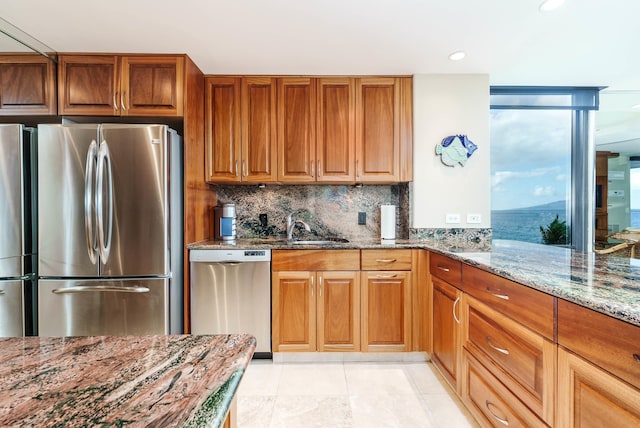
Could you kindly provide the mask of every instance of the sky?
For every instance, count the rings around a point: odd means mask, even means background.
[[[570,191],[571,121],[571,112],[567,110],[491,110],[491,127],[490,131],[491,151],[492,210],[512,209],[538,205],[566,199]]]

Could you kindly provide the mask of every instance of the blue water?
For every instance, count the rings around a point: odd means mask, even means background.
[[[566,220],[566,215],[564,211],[550,210],[501,210],[499,211],[492,211],[492,227],[493,239],[506,239],[537,243],[542,243],[542,239],[539,227],[541,226],[545,227],[555,219],[557,213],[560,220]],[[640,227],[640,210],[631,210],[631,227]]]
[[[556,213],[561,221],[566,221],[566,214],[564,210],[560,211],[556,210],[501,210],[499,211],[492,211],[492,229],[493,239],[507,239],[535,243],[542,243],[542,237],[540,231],[540,226],[545,228],[555,219]]]

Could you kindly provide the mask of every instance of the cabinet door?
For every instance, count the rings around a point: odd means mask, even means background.
[[[272,336],[274,352],[291,351],[316,351],[316,309],[315,272],[285,271],[272,273]]]
[[[177,56],[151,56],[131,57],[127,56],[121,58],[122,70],[121,76],[120,115],[147,116],[183,116],[183,91],[184,69],[184,58]]]
[[[252,77],[242,79],[241,109],[242,113],[242,160],[241,164],[242,181],[262,183],[276,181],[277,175],[276,171],[277,157],[276,130],[276,88],[275,79],[271,78]]]
[[[317,86],[317,149],[316,153],[317,163],[317,181],[328,182],[355,182],[355,82],[353,78],[319,78]]]
[[[318,351],[360,351],[360,272],[317,272],[318,286],[318,297],[317,320],[318,329],[317,336]]]
[[[316,94],[315,79],[309,78],[278,78],[277,83],[277,140],[278,162],[278,181],[285,182],[306,182],[315,181],[316,169],[315,151],[316,147],[316,128],[315,124]]]
[[[454,287],[432,276],[433,291],[433,362],[437,365],[447,381],[457,390],[456,384],[458,368],[459,342],[459,330],[460,320],[459,315],[459,303],[461,296],[461,292]]]
[[[400,87],[398,78],[363,78],[356,80],[356,157],[357,161],[356,170],[356,181],[363,182],[399,182],[400,150]]]
[[[206,152],[206,166],[207,182],[240,182],[241,141],[240,126],[240,78],[228,77],[208,77],[205,82],[206,94],[205,100]]]
[[[55,64],[50,60],[40,55],[16,55],[0,56],[0,115],[55,115],[56,111],[55,76]]]
[[[58,60],[58,114],[63,115],[83,115],[112,116],[120,114],[119,60],[117,56],[105,55],[88,55],[84,56],[68,55],[59,55]]]
[[[559,347],[558,354],[558,404],[557,427],[635,427],[640,426],[640,391],[579,357]]]
[[[369,272],[362,272],[362,319],[362,352],[389,351],[410,351],[410,325],[411,315],[410,310],[411,306],[410,291],[410,272],[398,271],[373,271]]]

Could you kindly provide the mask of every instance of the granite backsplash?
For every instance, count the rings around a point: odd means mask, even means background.
[[[375,239],[380,237],[380,204],[396,204],[396,239],[409,239],[409,186],[404,183],[395,185],[364,185],[360,186],[338,185],[280,185],[260,187],[256,185],[216,185],[218,204],[231,203],[236,204],[237,228],[237,238],[246,238],[283,237],[286,233],[285,220],[288,214],[295,212],[295,218],[305,221],[312,230],[310,234],[300,227],[296,229],[294,236],[301,239],[317,236],[324,237],[342,237],[350,240],[365,239]],[[366,225],[358,225],[358,212],[366,212]],[[260,214],[267,214],[266,226],[260,222]]]

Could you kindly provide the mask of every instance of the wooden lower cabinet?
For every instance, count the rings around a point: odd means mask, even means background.
[[[362,273],[362,306],[361,310],[362,332],[362,352],[391,351],[411,351],[411,291],[410,284],[411,272],[403,271],[368,271]]]
[[[487,369],[465,349],[463,351],[461,368],[462,388],[461,398],[463,402],[481,426],[492,427],[545,427],[546,425],[529,409]]]
[[[491,377],[500,383],[506,396],[499,397],[513,407],[524,407],[535,416],[535,420],[543,421],[549,425],[554,423],[556,345],[550,341],[521,324],[468,295],[464,295],[462,302],[462,317],[465,321],[462,330],[462,342],[464,351],[485,368],[485,372],[491,373]],[[469,367],[464,367],[465,374],[461,382],[463,397],[469,396],[470,380]]]
[[[293,351],[303,352],[308,351],[360,351],[360,330],[359,315],[360,303],[359,272],[347,271],[343,272],[331,271],[322,272],[302,271],[282,271],[272,273],[272,335],[274,352]]]
[[[460,315],[459,303],[462,293],[458,289],[436,277],[432,277],[433,291],[433,346],[432,361],[440,370],[444,377],[453,388],[457,391],[458,360],[460,349]]]
[[[564,427],[600,428],[605,427],[640,427],[640,391],[596,366],[571,353],[560,347],[558,351],[558,388],[557,427]]]

